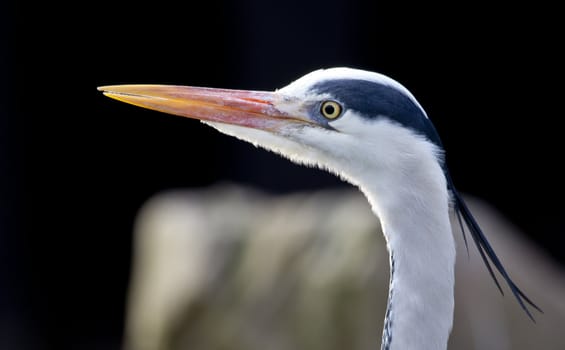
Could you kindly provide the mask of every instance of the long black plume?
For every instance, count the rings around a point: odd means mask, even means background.
[[[456,215],[463,234],[464,241],[468,251],[466,235],[463,220],[477,248],[483,261],[500,292],[504,295],[503,291],[493,270],[491,263],[504,279],[515,297],[522,308],[535,324],[535,320],[527,306],[526,303],[540,312],[544,312],[524,294],[516,285],[509,276],[472,214],[461,196],[456,190],[448,173],[446,175],[449,189],[453,198],[453,204]]]

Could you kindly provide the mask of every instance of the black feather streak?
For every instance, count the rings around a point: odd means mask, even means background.
[[[527,306],[526,303],[540,312],[544,312],[524,294],[513,281],[510,277],[491,246],[460,194],[456,190],[448,173],[445,174],[448,182],[448,186],[452,194],[454,202],[454,209],[459,221],[460,226],[462,231],[466,246],[467,244],[464,227],[460,217],[462,217],[480,254],[482,259],[490,274],[502,295],[505,295],[491,266],[491,262],[504,279],[515,297],[522,308],[533,322],[536,322],[533,316]]]
[[[371,119],[381,117],[386,117],[399,124],[412,130],[425,137],[437,146],[443,149],[439,136],[433,125],[426,116],[425,113],[418,104],[402,92],[395,88],[390,86],[371,81],[356,79],[336,79],[319,82],[312,87],[312,90],[319,94],[328,94],[344,105],[344,108],[354,110],[366,118]]]

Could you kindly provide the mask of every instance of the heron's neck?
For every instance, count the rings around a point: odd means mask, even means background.
[[[446,349],[449,335],[452,326],[454,302],[454,278],[455,248],[448,215],[448,196],[443,174],[439,171],[425,171],[409,174],[392,174],[388,177],[382,177],[378,184],[372,179],[360,180],[360,187],[370,201],[373,211],[379,216],[390,254],[391,270],[388,305],[385,320],[382,349],[392,350],[399,349],[407,350],[416,349]]]

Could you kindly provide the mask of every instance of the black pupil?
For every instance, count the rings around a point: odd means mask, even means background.
[[[335,107],[333,105],[329,104],[324,107],[325,114],[326,113],[328,115],[333,115],[335,111]]]

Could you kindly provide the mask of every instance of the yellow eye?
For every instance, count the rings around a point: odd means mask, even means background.
[[[341,105],[338,103],[334,101],[328,100],[329,101],[325,101],[321,104],[321,108],[320,110],[323,116],[328,119],[335,119],[341,115],[342,109]]]

